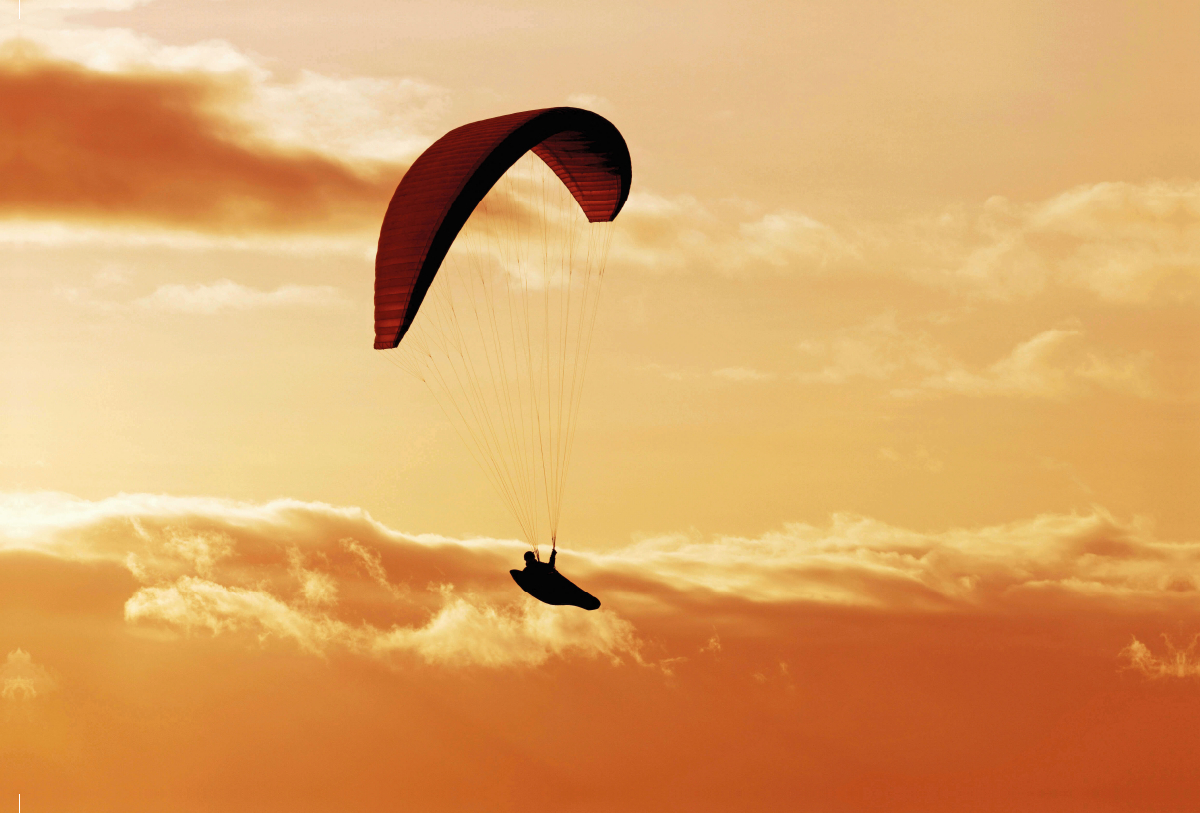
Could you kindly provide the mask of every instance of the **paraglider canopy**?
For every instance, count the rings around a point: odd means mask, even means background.
[[[567,187],[591,223],[613,220],[627,200],[632,179],[629,151],[619,131],[603,116],[578,108],[560,107],[517,113],[471,123],[450,131],[425,151],[410,168],[391,199],[381,230],[376,260],[375,315],[375,349],[395,348],[410,326],[452,242],[477,205],[511,166],[530,150],[543,160]]]
[[[425,383],[534,548],[543,540],[556,545],[565,485],[613,224],[628,197],[631,183],[630,155],[622,135],[607,119],[583,109],[563,107],[521,112],[464,125],[444,135],[415,160],[395,191],[381,228],[376,258],[374,347],[399,368]],[[585,593],[565,594],[567,581],[553,573],[526,590],[551,603],[599,603]]]

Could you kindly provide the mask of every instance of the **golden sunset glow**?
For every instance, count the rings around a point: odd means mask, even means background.
[[[1195,808],[1200,698],[1200,276],[1200,10],[1178,3],[558,2],[31,0],[0,5],[0,805],[31,811],[751,811],[928,813],[1182,811]],[[467,436],[477,427],[372,347],[375,248],[392,192],[414,160],[447,131],[480,119],[558,105],[590,109],[617,125],[632,154],[632,192],[612,227],[601,291],[569,457],[556,458],[558,569],[602,601],[596,612],[538,603],[511,579],[540,519],[517,519]],[[510,175],[513,211],[472,227],[501,232],[525,199]],[[455,320],[430,318],[411,337],[423,349]],[[546,270],[517,279],[545,293],[559,284]],[[562,406],[532,373],[517,386]]]

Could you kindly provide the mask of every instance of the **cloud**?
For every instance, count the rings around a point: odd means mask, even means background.
[[[230,235],[202,231],[202,223],[193,228],[157,227],[142,223],[115,224],[111,223],[54,222],[27,218],[13,217],[0,221],[0,243],[12,246],[58,247],[63,246],[92,246],[126,248],[160,247],[180,251],[242,251],[288,256],[333,255],[373,261],[378,237],[368,232],[336,234],[267,233]]]
[[[897,323],[896,314],[888,312],[860,325],[839,331],[833,339],[801,342],[797,347],[803,354],[822,363],[819,370],[798,372],[795,378],[806,383],[840,384],[852,379],[889,380],[903,373],[932,373],[954,364],[947,351],[939,346],[925,333],[903,331]]]
[[[304,75],[286,90],[250,73],[214,73],[142,69],[120,72],[95,70],[75,63],[48,60],[8,42],[0,56],[0,104],[6,111],[3,139],[10,146],[1,168],[6,182],[0,190],[0,212],[13,219],[79,221],[95,225],[178,229],[232,235],[263,232],[335,232],[372,229],[403,170],[398,164],[362,158],[388,152],[360,139],[356,151],[339,125],[318,126],[313,122],[324,105],[343,104],[357,132],[388,133],[382,122],[368,122],[346,98],[358,98],[360,107],[370,107],[369,98],[386,90]]]
[[[127,301],[112,299],[113,289],[126,285],[128,277],[113,277],[111,272],[100,272],[94,276],[90,284],[55,287],[57,295],[70,302],[103,311],[133,310],[142,312],[175,313],[194,315],[214,315],[219,313],[302,308],[333,308],[345,306],[346,301],[340,290],[332,286],[284,285],[270,291],[259,290],[225,279],[211,283],[181,284],[177,283],[161,285],[149,294]]]
[[[537,666],[553,656],[603,656],[618,664],[626,656],[638,661],[640,644],[630,623],[608,612],[585,614],[552,609],[533,601],[492,603],[477,596],[458,596],[449,585],[436,588],[441,604],[425,625],[393,625],[385,628],[366,623],[352,624],[318,608],[336,606],[336,583],[330,574],[302,570],[298,572],[303,602],[288,601],[266,590],[229,586],[187,575],[170,583],[142,588],[126,602],[125,618],[132,622],[155,622],[187,631],[205,630],[213,634],[245,632],[261,638],[274,637],[295,643],[305,652],[322,655],[333,648],[380,659],[415,653],[430,665]]]
[[[924,260],[910,263],[915,279],[997,299],[1035,296],[1053,287],[1084,290],[1109,303],[1141,304],[1157,299],[1194,301],[1200,290],[1200,182],[1154,180],[1141,183],[1105,182],[1076,187],[1040,202],[1021,204],[996,196],[974,212],[961,208],[949,209],[939,217],[912,224],[909,234],[895,233],[890,244],[925,245]]]
[[[97,788],[124,770],[141,789],[146,754],[156,755],[165,800],[199,776],[223,776],[233,757],[247,783],[303,804],[311,788],[287,797],[299,763],[317,772],[334,763],[344,788],[368,787],[381,770],[416,764],[412,782],[397,785],[415,809],[456,782],[493,792],[475,807],[502,810],[510,801],[505,779],[528,769],[530,749],[566,756],[541,772],[569,772],[582,737],[604,752],[602,775],[631,775],[652,759],[656,778],[695,765],[694,773],[660,796],[668,802],[699,781],[694,807],[737,808],[738,778],[753,774],[772,799],[796,799],[795,771],[828,778],[807,796],[817,805],[844,792],[865,769],[893,791],[897,754],[903,751],[911,809],[950,810],[961,801],[915,795],[955,764],[998,789],[1010,786],[1011,763],[986,774],[1001,755],[1039,785],[1087,795],[1107,774],[1127,769],[1131,740],[1146,744],[1145,788],[1161,786],[1163,764],[1177,765],[1175,787],[1189,788],[1188,738],[1188,684],[1164,707],[1160,689],[1119,670],[1131,660],[1116,653],[1135,629],[1197,614],[1200,544],[1158,539],[1149,523],[1119,520],[1103,512],[1051,514],[1000,525],[928,531],[847,515],[749,537],[681,534],[648,539],[608,552],[561,551],[562,567],[606,602],[596,614],[534,605],[515,589],[506,572],[523,548],[513,541],[401,535],[359,509],[288,500],[259,503],[140,494],[85,501],[60,494],[0,494],[0,590],[6,612],[41,611],[24,647],[53,663],[73,689],[55,714],[17,719],[37,705],[3,701],[30,736],[14,739],[35,758],[57,768],[65,751],[108,737],[90,769]],[[321,573],[337,584],[333,602],[306,598],[304,573]],[[547,806],[567,792],[603,808],[613,800],[601,784],[547,793]],[[857,809],[887,808],[887,798],[854,799]],[[281,719],[306,736],[279,737]],[[1093,738],[1084,752],[1071,748],[1082,732]],[[1177,795],[1155,809],[1187,808]],[[482,767],[497,781],[471,783]],[[360,807],[378,806],[378,795],[366,794]],[[1083,771],[1075,785],[1052,784]]]
[[[257,138],[282,147],[321,154],[337,160],[360,159],[407,164],[430,143],[442,116],[450,106],[450,96],[447,90],[410,77],[339,77],[303,70],[282,78],[255,57],[220,39],[184,45],[168,45],[128,29],[49,27],[24,31],[18,39],[0,44],[0,61],[15,69],[43,63],[69,65],[87,73],[118,77],[143,75],[203,79],[218,90],[219,114],[253,132]]]
[[[743,201],[721,202],[715,205],[704,204],[692,196],[665,197],[635,190],[622,211],[612,247],[611,260],[659,273],[703,272],[734,276],[765,274],[775,275],[824,271],[839,262],[856,258],[857,249],[829,226],[798,212],[786,210],[763,212]]]
[[[531,600],[494,604],[473,596],[458,596],[448,585],[437,589],[442,603],[425,625],[395,625],[385,628],[365,623],[351,624],[313,606],[335,604],[332,576],[309,571],[304,574],[302,591],[310,606],[285,600],[266,590],[228,586],[186,575],[171,583],[142,588],[126,602],[125,619],[135,623],[155,622],[186,631],[204,630],[214,634],[245,632],[260,638],[276,638],[291,642],[307,653],[322,655],[334,648],[368,657],[389,659],[403,655],[416,655],[429,664],[499,667],[540,665],[551,657],[603,656],[618,664],[624,656],[638,660],[639,642],[630,623],[606,612],[584,614],[552,609]],[[322,600],[311,601],[312,579],[321,579]]]
[[[1050,329],[1020,343],[1005,357],[979,372],[971,372],[961,365],[951,364],[920,382],[918,388],[926,392],[937,391],[979,397],[993,396],[1062,399],[1074,394],[1085,384],[1090,383],[1102,388],[1146,398],[1155,396],[1155,389],[1150,381],[1148,371],[1150,357],[1146,354],[1113,359],[1089,352],[1080,358],[1077,349],[1084,334],[1081,330]]]
[[[712,374],[716,377],[735,382],[756,382],[772,380],[776,377],[773,373],[766,372],[744,367],[731,367],[714,370]]]
[[[933,473],[941,472],[944,468],[944,463],[931,455],[927,449],[920,447],[910,454],[905,454],[890,447],[881,447],[878,451],[879,459],[902,466],[907,469],[918,469]]]
[[[1194,636],[1186,646],[1181,647],[1174,644],[1170,637],[1164,635],[1165,651],[1162,655],[1157,655],[1135,637],[1132,641],[1120,654],[1128,661],[1128,667],[1137,671],[1150,678],[1177,678],[1200,677],[1200,652],[1196,649],[1200,640],[1200,636]]]
[[[567,96],[567,105],[581,108],[595,112],[605,116],[611,116],[615,109],[613,103],[605,97],[592,94],[582,93],[574,93]]]
[[[665,197],[635,190],[623,212],[613,247],[613,261],[663,273],[697,272],[729,275],[838,273],[868,278],[892,277],[947,290],[967,298],[1000,301],[1039,296],[1055,289],[1083,290],[1108,303],[1141,304],[1157,299],[1194,301],[1200,293],[1200,181],[1182,181],[1110,182],[1079,186],[1039,202],[1017,203],[997,196],[978,206],[957,204],[909,218],[861,220],[853,225],[825,223],[794,209],[765,210],[745,201],[702,201],[690,196]]]
[[[47,670],[43,667],[33,663],[30,654],[19,648],[8,653],[4,665],[0,667],[0,699],[12,701],[24,701],[31,700],[54,688],[55,682]]]
[[[338,651],[394,663],[415,658],[430,664],[500,667],[535,666],[551,658],[580,657],[639,662],[641,644],[632,623],[606,608],[592,613],[544,606],[513,589],[507,563],[519,561],[523,546],[518,542],[409,537],[384,528],[360,510],[281,500],[261,505],[215,500],[129,495],[91,503],[52,493],[0,497],[0,550],[31,550],[77,560],[105,560],[124,566],[140,585],[125,603],[125,620],[137,626],[158,626],[182,632],[244,637],[249,641],[281,640],[316,656]]]
[[[1053,596],[1132,605],[1200,606],[1200,544],[1159,541],[1139,522],[1123,523],[1099,509],[1089,514],[1051,514],[1005,525],[919,533],[858,515],[836,514],[827,525],[791,524],[757,538],[672,535],[647,539],[609,553],[559,552],[573,575],[605,601],[605,608],[592,614],[547,609],[515,593],[506,569],[519,560],[524,546],[514,541],[403,535],[380,525],[361,510],[288,500],[258,504],[209,499],[130,494],[93,502],[55,494],[7,494],[0,498],[0,550],[29,549],[72,559],[106,559],[129,570],[141,585],[125,606],[129,620],[222,634],[234,632],[285,639],[313,653],[338,646],[363,655],[418,654],[433,661],[501,662],[500,650],[511,649],[514,663],[532,663],[565,653],[634,658],[638,650],[634,630],[622,616],[716,601],[770,605],[806,603],[913,610],[1006,610]],[[437,636],[463,629],[468,649]]]
[[[442,89],[412,78],[332,77],[305,70],[289,83],[265,82],[259,85],[239,110],[242,116],[257,127],[258,132],[274,143],[348,159],[387,161],[396,164],[411,162],[433,139],[426,133],[440,121],[449,104],[448,93]]]
[[[1200,603],[1200,586],[1191,575],[1200,560],[1200,544],[1156,542],[1139,524],[1121,524],[1102,510],[1086,515],[1047,515],[1005,525],[927,533],[912,531],[860,516],[838,513],[826,527],[795,523],[757,538],[721,537],[707,542],[679,535],[647,540],[615,556],[639,561],[639,568],[678,590],[699,590],[761,602],[810,602],[909,610],[990,609],[1014,608],[1027,601],[1036,604],[1052,595],[1126,603],[1183,602],[1189,606]]]
[[[709,370],[693,367],[674,367],[656,363],[647,363],[639,367],[639,369],[661,375],[668,380],[678,382],[688,381],[712,384],[714,379],[722,383],[751,384],[777,380],[777,373],[746,367],[731,367]]]
[[[1151,356],[1147,353],[1113,356],[1086,349],[1084,330],[1077,328],[1051,328],[1017,344],[1008,354],[984,368],[973,368],[960,361],[925,332],[901,329],[894,313],[886,313],[868,322],[842,331],[830,340],[800,342],[799,349],[808,357],[822,363],[818,369],[797,372],[793,377],[805,383],[841,384],[856,379],[893,382],[892,394],[899,397],[928,397],[951,394],[972,397],[1010,397],[1062,400],[1097,388],[1144,398],[1155,398],[1159,392],[1150,375]]]
[[[271,291],[261,291],[224,279],[210,284],[170,284],[161,286],[148,295],[132,301],[132,306],[146,310],[207,315],[228,311],[291,308],[324,308],[341,305],[344,301],[338,289],[328,286],[283,285]]]

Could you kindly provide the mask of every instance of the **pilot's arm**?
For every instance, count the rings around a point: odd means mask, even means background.
[[[556,554],[556,550],[552,550],[549,560],[549,565],[553,568],[555,565]]]

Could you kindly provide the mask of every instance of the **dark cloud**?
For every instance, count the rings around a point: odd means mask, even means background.
[[[268,231],[364,229],[378,221],[403,168],[379,164],[354,166],[317,153],[285,149],[256,136],[252,129],[229,113],[241,89],[235,79],[221,79],[198,73],[114,73],[93,71],[74,64],[47,61],[9,45],[0,58],[0,212],[7,216],[143,224],[225,233]]]

